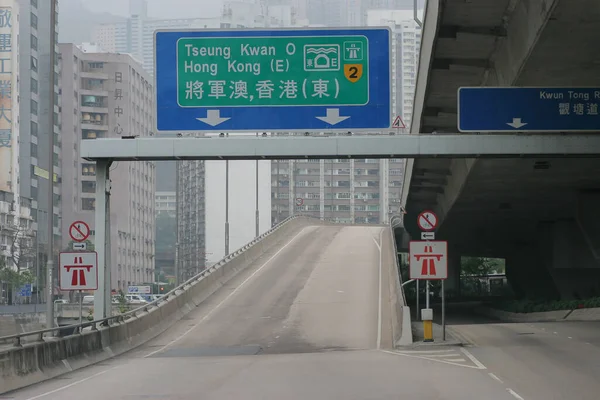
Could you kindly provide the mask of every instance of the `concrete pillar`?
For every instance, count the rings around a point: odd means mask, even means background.
[[[460,278],[461,270],[461,257],[460,253],[454,251],[454,248],[450,247],[448,250],[448,278],[445,283],[445,289],[447,298],[459,297],[461,292]]]
[[[594,241],[586,240],[586,235],[581,226],[575,219],[557,221],[548,225],[546,238],[544,244],[550,256],[546,266],[562,299],[574,299],[600,296],[600,263],[594,256]],[[599,223],[595,221],[587,221],[588,233],[593,231],[593,226]],[[593,235],[587,238],[593,240]]]

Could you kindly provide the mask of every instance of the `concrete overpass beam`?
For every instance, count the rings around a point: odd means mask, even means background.
[[[445,217],[450,210],[460,194],[465,183],[469,173],[476,161],[476,159],[453,159],[451,166],[451,174],[447,179],[448,181],[443,194],[438,195],[438,205],[435,211],[438,213],[441,221],[443,221]]]
[[[494,66],[483,86],[510,86],[514,84],[536,44],[554,9],[560,0],[515,0],[510,5],[505,16],[508,23],[506,30],[506,37],[499,39],[499,45],[492,59]]]

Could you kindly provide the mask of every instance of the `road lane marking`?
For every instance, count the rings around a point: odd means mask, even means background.
[[[379,277],[378,290],[378,311],[377,334],[377,349],[379,350],[381,347],[381,339],[382,331],[381,327],[382,319],[382,257],[381,246],[374,237],[373,240],[378,249],[379,253],[379,258],[378,273]],[[383,228],[379,234],[379,241],[381,242],[382,238]]]
[[[381,251],[381,247],[380,245],[375,238],[372,238],[374,243],[375,243],[375,244],[379,251]],[[381,239],[381,234],[380,237]]]
[[[478,369],[487,369],[483,364],[472,355],[469,351],[462,347],[460,349],[461,353],[462,352],[476,365],[480,368]]]
[[[164,350],[181,340],[207,319],[251,280],[255,276],[263,269],[276,257],[299,237],[307,228],[303,228],[299,233],[295,235],[292,239],[283,246],[264,263],[248,277],[224,299],[219,303],[205,315],[195,324],[181,335],[157,350],[146,355],[142,358],[147,358]]]
[[[520,396],[520,395],[511,389],[509,388],[507,388],[507,391],[514,397],[519,400],[524,400],[524,398]]]
[[[493,379],[503,384],[504,382],[494,374],[490,372],[490,373],[487,374]]]
[[[457,366],[465,368],[478,369],[482,369],[475,365],[469,365],[463,364],[467,361],[461,357],[460,361],[455,361],[458,356],[457,353],[448,355],[448,359],[435,358],[422,354],[412,354],[411,355],[412,351],[404,351],[406,352],[396,351],[380,350],[382,352],[398,356],[413,358],[416,358],[429,361]]]
[[[64,390],[77,385],[86,381],[104,374],[115,369],[119,368],[121,366],[117,366],[100,372],[95,374],[88,377],[72,383],[58,388],[27,399],[25,400],[35,400]]]

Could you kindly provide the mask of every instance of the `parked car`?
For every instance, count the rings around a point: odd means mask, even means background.
[[[127,302],[130,304],[135,304],[139,305],[143,304],[147,304],[148,302],[138,295],[134,295],[128,294],[130,295],[126,295]]]

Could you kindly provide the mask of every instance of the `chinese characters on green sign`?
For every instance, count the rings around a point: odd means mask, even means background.
[[[184,107],[320,106],[364,105],[369,102],[369,90],[368,39],[364,36],[350,36],[310,37],[301,36],[190,38],[179,38],[177,45],[177,97],[179,105]]]

